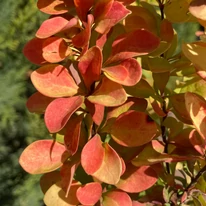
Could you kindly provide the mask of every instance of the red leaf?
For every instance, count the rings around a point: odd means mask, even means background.
[[[86,205],[95,205],[100,198],[101,198],[102,192],[102,188],[100,183],[96,182],[90,182],[92,183],[88,183],[78,188],[77,192],[76,193],[77,198],[81,204]]]
[[[60,14],[67,13],[74,5],[73,6],[73,1],[67,0],[38,0],[37,5],[37,6],[39,9],[41,11],[47,14],[55,15]]]
[[[64,143],[67,150],[69,154],[73,155],[72,156],[77,152],[79,144],[80,133],[81,131],[82,116],[75,116],[68,121],[67,126],[66,132],[64,138]]]
[[[134,86],[141,78],[142,74],[142,70],[139,64],[136,60],[131,58],[132,59],[127,59],[121,62],[121,64],[119,65],[103,68],[104,73],[109,79],[113,81],[121,84],[127,86]]]
[[[118,206],[132,206],[132,202],[130,196],[126,193],[120,190],[113,190],[108,192],[103,195],[103,206],[109,206],[113,205]]]
[[[88,99],[90,102],[106,106],[110,107],[114,106],[118,106],[122,104],[127,100],[127,96],[126,93],[121,85],[112,81],[105,77],[102,80],[102,81],[93,94],[88,97]]]
[[[134,0],[118,0],[118,1],[123,3],[124,5],[128,5],[136,1]]]
[[[92,15],[91,14],[87,16],[88,20],[87,23],[84,24],[85,29],[81,31],[81,32],[77,34],[72,38],[72,42],[74,45],[75,46],[79,48],[82,48],[88,45],[91,35],[91,27],[93,23],[94,20]]]
[[[70,21],[60,16],[57,16],[46,20],[42,23],[40,27],[36,33],[36,37],[41,38],[47,38],[56,34],[63,31],[73,27],[78,24],[78,20],[76,18],[72,18]]]
[[[189,8],[189,12],[194,16],[199,19],[204,20],[206,20],[206,9],[205,0],[195,0],[191,1]]]
[[[32,39],[28,42],[27,43],[24,47],[23,52],[26,58],[31,62],[35,64],[40,65],[46,63],[46,61],[43,57],[42,53],[43,43],[46,40],[35,38]]]
[[[93,5],[94,4],[94,0],[74,0],[74,2],[78,16],[82,21],[86,22],[87,20],[87,15],[90,9]]]
[[[145,144],[150,141],[156,135],[157,131],[157,126],[155,122],[153,121],[149,121],[148,119],[148,115],[142,112],[134,111],[135,110],[131,110],[129,111],[124,113],[119,116],[115,121],[111,129],[111,133],[112,137],[118,144],[129,147],[141,146],[141,145]]]
[[[67,45],[65,41],[61,38],[57,37],[50,37],[45,40],[43,44],[43,56],[45,60],[51,63],[56,63],[61,61],[65,59],[68,55],[72,53],[71,49]]]
[[[62,145],[52,140],[38,140],[29,145],[23,152],[20,157],[19,162],[23,169],[29,173],[34,174],[40,174],[49,172],[57,169],[62,166],[63,162],[68,158],[69,154],[65,151],[65,147]]]
[[[120,158],[116,152],[110,147],[108,143],[104,143],[103,146],[99,135],[95,135],[85,146],[82,151],[81,158],[81,160],[82,166],[87,174],[91,175],[99,180],[108,184],[115,184],[119,181],[121,173],[122,173],[122,163]]]
[[[92,47],[80,58],[78,66],[79,70],[80,71],[86,86],[89,91],[91,86],[96,80],[97,82],[100,78],[102,63],[102,55],[101,50],[97,47]]]
[[[32,96],[31,95],[27,101],[26,105],[28,110],[30,110],[28,111],[34,113],[43,114],[45,112],[46,108],[54,99],[55,98],[52,98],[45,96],[38,92],[34,93]]]
[[[131,13],[123,4],[117,1],[114,1],[112,5],[110,10],[107,13],[103,19],[98,23],[96,28],[95,29],[98,33],[105,34],[103,33],[108,33],[110,29],[120,21],[126,17],[129,13]]]
[[[125,172],[118,183],[117,182],[116,187],[124,191],[131,193],[137,193],[146,190],[154,185],[158,179],[158,178],[154,170],[148,166],[136,167],[131,164],[130,164],[125,167],[127,168]]]
[[[160,39],[152,33],[146,30],[140,29],[134,31],[120,36],[113,42],[112,47],[112,54],[110,58],[108,59],[106,63],[109,64],[111,63],[120,61],[137,56],[144,55],[145,55],[151,52],[156,49],[159,45],[160,41]]]
[[[33,84],[38,91],[44,95],[50,97],[59,97],[72,96],[77,93],[78,87],[68,72],[67,68],[66,68],[61,65],[55,64],[50,64],[43,66],[38,69],[31,74],[31,79]]]
[[[188,92],[186,93],[185,94],[185,102],[186,108],[191,119],[194,125],[198,132],[205,141],[206,141],[206,102],[203,98],[196,94],[194,93]]]
[[[160,30],[160,34],[161,40],[166,41],[166,42],[171,43],[174,37],[174,29],[173,31],[172,23],[167,20],[168,19],[163,19],[161,23]]]
[[[55,133],[61,130],[65,125],[70,118],[73,113],[81,106],[84,101],[84,97],[80,96],[73,96],[75,97],[65,98],[60,98],[56,99],[49,104],[45,112],[45,117],[44,115],[45,123],[50,133]]]
[[[91,114],[92,118],[96,125],[97,123],[98,127],[101,123],[104,117],[104,111],[105,107],[103,105],[95,104],[94,104],[88,101],[85,101],[85,103],[90,114]]]

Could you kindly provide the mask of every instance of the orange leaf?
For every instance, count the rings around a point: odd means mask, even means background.
[[[84,97],[80,96],[73,96],[75,97],[65,98],[60,98],[56,99],[49,104],[45,112],[45,117],[44,115],[45,123],[50,133],[55,133],[61,130],[66,124],[70,118],[73,113],[80,107],[84,101]]]
[[[59,97],[72,96],[77,93],[78,87],[68,72],[67,68],[61,65],[55,64],[50,64],[43,66],[31,73],[31,80],[36,89],[41,93],[46,96],[51,97]]]
[[[118,183],[117,182],[116,187],[124,191],[131,193],[137,193],[146,190],[154,185],[158,179],[158,178],[155,172],[151,167],[145,166],[140,167],[136,167],[131,164],[130,164],[125,167],[127,168],[125,172]]]
[[[141,78],[142,74],[142,70],[139,64],[136,60],[131,58],[132,59],[127,59],[121,62],[121,64],[119,65],[103,68],[104,73],[109,79],[113,81],[121,84],[127,86],[132,86],[139,82],[139,81]]]
[[[105,77],[102,80],[102,81],[93,94],[88,97],[88,99],[90,102],[110,107],[122,105],[127,99],[127,97],[126,93],[120,84],[114,82]]]
[[[57,169],[62,166],[63,162],[68,158],[69,154],[65,151],[65,147],[62,145],[52,140],[38,140],[29,145],[23,152],[20,157],[19,162],[23,169],[29,173],[34,174],[40,174],[49,172]]]
[[[124,113],[119,116],[115,121],[112,127],[111,128],[111,134],[113,139],[119,144],[127,147],[131,147],[140,146],[152,140],[152,138],[156,135],[157,131],[157,126],[155,122],[153,121],[149,121],[148,116],[148,115],[142,112],[134,111],[135,110],[131,110],[129,111]]]

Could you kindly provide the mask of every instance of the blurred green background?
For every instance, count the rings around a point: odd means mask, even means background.
[[[27,99],[35,90],[30,82],[29,75],[32,70],[36,69],[36,66],[31,64],[23,55],[22,52],[23,47],[34,35],[40,24],[47,16],[36,9],[36,0],[0,0],[0,18],[1,22],[0,31],[0,206],[40,206],[44,205],[42,200],[43,195],[39,186],[39,175],[30,175],[23,171],[18,162],[19,157],[24,148],[29,144],[37,139],[49,138],[48,134],[41,116],[29,113],[25,106]],[[175,29],[176,27],[181,41],[193,41],[195,37],[194,33],[197,29],[197,25],[186,24],[183,26],[175,25]]]

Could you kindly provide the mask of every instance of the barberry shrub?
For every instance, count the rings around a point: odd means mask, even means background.
[[[29,145],[20,156],[20,163],[24,170],[32,174],[43,174],[40,180],[41,188],[44,194],[44,203],[48,206],[80,205],[125,206],[154,205],[205,205],[206,199],[206,164],[205,160],[206,142],[206,42],[205,33],[197,31],[198,41],[191,43],[184,42],[181,46],[181,52],[176,52],[177,44],[177,34],[173,27],[173,23],[197,22],[206,27],[206,6],[204,0],[158,0],[150,2],[129,0],[38,0],[37,7],[41,11],[51,16],[43,22],[36,33],[36,37],[32,39],[25,45],[23,53],[32,62],[40,67],[31,73],[31,80],[37,91],[27,100],[27,107],[30,112],[44,114],[44,121],[51,135],[48,139],[38,140]]]

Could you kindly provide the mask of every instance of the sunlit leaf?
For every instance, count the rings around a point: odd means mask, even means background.
[[[132,202],[130,196],[126,193],[120,190],[112,190],[103,194],[103,200],[102,205],[105,206],[132,206]]]
[[[141,79],[142,71],[142,70],[139,64],[136,60],[131,58],[132,59],[127,59],[121,62],[121,64],[119,65],[103,68],[104,73],[109,79],[113,81],[121,84],[127,86],[132,86],[136,84]]]
[[[130,164],[126,166],[127,169],[123,175],[120,180],[116,185],[116,187],[124,191],[131,193],[135,193],[139,192],[144,191],[149,188],[153,186],[156,182],[158,178],[156,173],[155,172],[151,167],[145,166],[140,167],[136,167],[131,164]]]
[[[34,38],[32,39],[28,42],[27,43],[24,47],[23,52],[25,57],[30,61],[35,64],[40,65],[46,63],[46,61],[43,57],[42,51],[43,47],[43,44],[45,40],[37,38]]]
[[[204,0],[195,0],[191,1],[191,2],[189,6],[189,10],[191,14],[197,18],[202,20],[206,20],[206,5]]]
[[[62,166],[63,162],[68,158],[69,154],[65,151],[65,147],[62,145],[52,140],[38,140],[29,145],[23,152],[20,157],[19,164],[23,167],[26,172],[33,174],[40,174],[50,172],[57,169]]]
[[[121,173],[122,173],[122,163],[120,158],[116,152],[111,147],[108,143],[102,143],[99,135],[95,135],[85,146],[82,151],[81,158],[81,162],[82,166],[87,174],[91,175],[99,180],[108,184],[115,184],[119,181]]]
[[[102,80],[102,81],[98,87],[93,94],[88,97],[88,99],[90,102],[106,106],[110,106],[110,107],[114,106],[118,106],[122,104],[127,100],[127,96],[126,93],[121,85],[112,81],[105,77]]]
[[[95,205],[96,203],[100,198],[102,194],[102,187],[100,183],[96,182],[90,182],[92,183],[88,183],[78,188],[77,192],[76,193],[77,198],[81,204],[86,205]]]
[[[59,62],[63,60],[69,55],[73,52],[71,50],[70,48],[62,38],[56,37],[50,37],[45,40],[43,44],[43,58],[47,61],[51,63],[55,63]]]
[[[50,64],[43,66],[33,72],[32,71],[31,78],[32,82],[36,89],[41,93],[46,96],[51,97],[59,97],[72,96],[77,93],[78,87],[68,72],[68,71],[64,66],[56,64]]]
[[[64,192],[61,187],[61,182],[57,182],[49,188],[44,197],[44,201],[45,205],[50,206],[75,206],[79,204],[79,202],[76,196],[76,192],[80,185],[79,183],[73,183],[71,186],[69,195],[66,197]]]
[[[47,38],[60,32],[70,28],[78,24],[78,22],[76,18],[72,18],[71,20],[68,20],[60,16],[57,16],[46,20],[42,23],[40,27],[37,31],[36,33],[36,37],[41,38]]]
[[[185,93],[185,102],[186,108],[191,119],[198,132],[205,141],[206,139],[206,102],[203,98],[196,94],[194,93],[189,92]]]
[[[38,92],[34,93],[32,96],[31,95],[27,101],[26,105],[28,110],[29,110],[29,112],[41,114],[45,112],[46,108],[49,104],[50,103],[55,99],[53,98],[52,98],[45,96]]]
[[[80,96],[73,96],[75,97],[65,98],[60,98],[56,99],[49,104],[45,112],[45,116],[44,117],[45,123],[48,129],[51,133],[55,133],[59,131],[64,127],[71,116],[82,104],[84,101],[84,97]]]
[[[97,82],[100,78],[102,63],[102,54],[101,50],[97,47],[96,46],[91,48],[80,58],[78,66],[80,72],[83,78],[85,84],[88,89],[89,91],[91,86],[96,80]]]
[[[153,51],[159,46],[160,40],[159,38],[150,32],[146,30],[142,29],[139,29],[132,32],[125,34],[121,35],[116,39],[115,40],[112,45],[112,53],[110,58],[108,59],[107,64],[120,61],[137,56],[144,55],[145,55]]]
[[[44,13],[53,15],[62,14],[67,12],[73,7],[74,7],[73,1],[61,0],[38,0],[37,4],[37,8],[38,7],[40,11],[44,12]]]
[[[108,33],[111,28],[116,24],[127,16],[130,12],[124,5],[117,1],[114,1],[110,9],[105,16],[104,19],[100,20],[100,21],[95,29],[98,33],[105,34],[103,33]]]
[[[156,135],[157,131],[157,126],[155,122],[154,121],[150,121],[148,115],[142,112],[131,110],[120,115],[115,121],[111,129],[111,133],[112,137],[118,144],[129,147],[141,146],[141,145],[145,144],[150,141]]]

